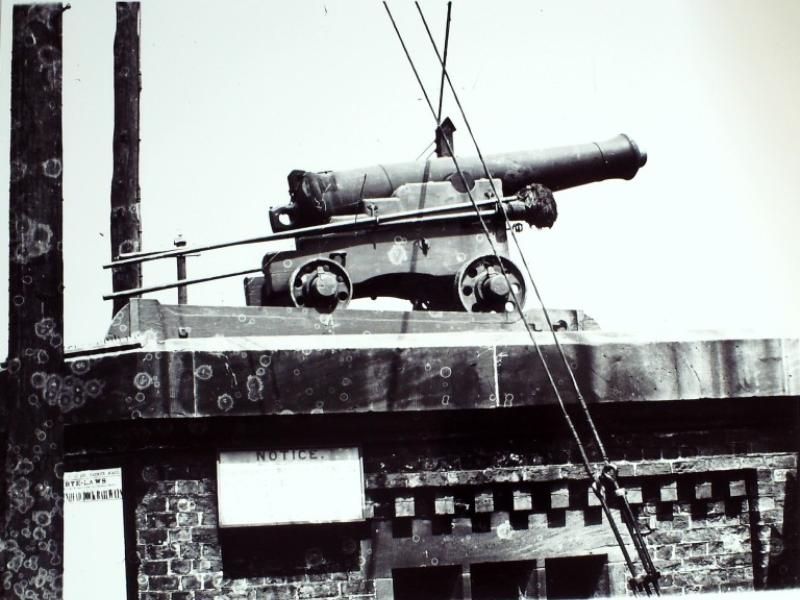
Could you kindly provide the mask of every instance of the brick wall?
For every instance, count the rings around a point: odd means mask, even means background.
[[[606,551],[617,578],[615,590],[624,591],[624,571],[605,522],[580,468],[570,464],[496,468],[491,470],[370,474],[367,479],[371,529],[334,532],[332,539],[317,540],[313,533],[303,547],[292,548],[295,558],[282,557],[288,538],[303,536],[292,528],[237,533],[227,542],[217,528],[214,464],[207,457],[181,465],[146,465],[140,471],[141,493],[136,510],[139,597],[143,600],[230,598],[355,598],[374,594],[374,580],[392,576],[385,566],[415,566],[414,548],[441,547],[438,565],[459,564],[469,556],[482,556],[481,546],[504,536],[508,541],[508,561],[535,557],[519,555],[514,547],[545,530],[551,542],[541,548],[550,557]],[[669,593],[742,590],[796,582],[789,555],[797,555],[785,542],[787,486],[795,481],[797,454],[774,453],[755,456],[725,455],[619,463],[621,481],[639,518],[650,550],[663,577],[663,590]],[[459,535],[472,538],[466,556],[446,550]],[[581,529],[588,545],[581,548],[582,539],[558,534]],[[497,549],[487,559],[498,560]],[[224,566],[222,556],[227,552],[229,557]],[[445,542],[436,546],[437,535]]]
[[[143,492],[136,508],[137,554],[140,565],[137,580],[141,598],[178,600],[182,599],[213,597],[213,591],[205,596],[199,591],[219,589],[223,571],[217,533],[215,482],[202,467],[189,467],[182,469],[160,469],[155,466],[146,466],[139,474]],[[175,479],[180,475],[193,479]]]
[[[556,419],[540,409],[520,409],[503,420],[481,414],[458,416],[365,417],[318,421],[227,420],[133,424],[78,433],[85,457],[115,449],[128,460],[125,467],[134,482],[125,490],[134,518],[139,600],[166,600],[220,598],[368,598],[391,593],[393,567],[462,565],[503,561],[536,561],[558,556],[606,555],[613,594],[625,593],[626,572],[621,556],[572,447]],[[793,428],[793,404],[786,413],[740,402],[733,413],[714,405],[676,415],[675,407],[648,407],[631,419],[595,409],[610,452],[640,523],[667,592],[720,591],[798,586],[797,432]],[[314,526],[218,530],[215,469],[216,447],[259,447],[265,439],[276,445],[317,441],[322,445],[358,443],[363,447],[368,519],[361,525]]]
[[[136,516],[137,555],[139,562],[138,586],[140,600],[208,600],[220,598],[249,599],[357,598],[372,595],[373,588],[359,562],[361,547],[358,540],[344,536],[323,541],[323,549],[311,544],[320,542],[313,537],[309,545],[297,548],[298,531],[265,531],[227,533],[218,529],[214,457],[206,456],[186,457],[179,463],[145,465],[138,469]],[[223,565],[223,550],[227,559]]]
[[[722,455],[682,459],[618,463],[628,499],[639,519],[648,546],[663,577],[662,586],[669,593],[746,590],[774,585],[797,585],[797,544],[786,544],[787,527],[797,530],[787,503],[787,480],[791,485],[797,462],[796,453],[776,453],[753,456]],[[376,514],[396,521],[405,518],[414,521],[413,526],[391,530],[392,538],[402,538],[428,520],[439,519],[438,530],[447,534],[454,530],[473,537],[475,545],[465,557],[453,555],[448,562],[453,565],[472,554],[480,557],[479,536],[507,535],[509,541],[529,545],[532,537],[545,528],[551,544],[539,544],[539,552],[551,555],[609,551],[609,562],[621,564],[621,560],[609,546],[610,536],[598,537],[590,529],[596,523],[607,527],[581,469],[575,465],[547,466],[439,473],[402,473],[372,476],[368,480]],[[562,531],[570,528],[583,528],[584,541]],[[511,551],[509,560],[522,559]],[[391,544],[388,533],[383,543]]]

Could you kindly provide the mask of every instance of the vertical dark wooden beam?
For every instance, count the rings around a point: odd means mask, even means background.
[[[14,5],[11,77],[10,191],[9,308],[9,351],[5,399],[9,423],[5,464],[6,496],[0,543],[0,597],[27,597],[26,589],[41,598],[61,596],[62,552],[62,419],[58,401],[66,378],[61,376],[63,365],[62,158],[62,4]]]
[[[140,9],[138,2],[117,2],[116,7],[116,32],[114,42],[114,94],[115,116],[113,139],[113,171],[111,191],[111,254],[113,258],[122,253],[135,252],[141,249],[140,192],[139,183],[139,122],[140,74],[140,41],[139,37]],[[115,291],[142,287],[141,264],[134,264],[113,270],[112,284]],[[113,314],[117,313],[127,302],[127,298],[114,299]]]

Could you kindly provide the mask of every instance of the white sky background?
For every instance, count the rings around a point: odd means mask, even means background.
[[[744,326],[788,329],[799,324],[800,289],[795,280],[800,244],[796,231],[800,215],[800,112],[800,1],[784,1],[454,2],[448,67],[484,154],[604,140],[624,131],[649,153],[649,162],[632,181],[599,183],[558,193],[559,218],[552,232],[526,231],[521,238],[548,306],[584,309],[609,330],[740,328]],[[225,2],[142,1],[141,191],[145,250],[169,248],[179,231],[193,245],[268,233],[267,207],[288,202],[286,176],[291,169],[324,170],[414,159],[433,138],[432,119],[381,4],[377,1]],[[111,304],[100,299],[111,287],[110,273],[100,268],[110,255],[108,226],[112,155],[114,2],[107,0],[73,0],[64,17],[64,172],[66,344],[81,345],[102,340],[111,317]],[[390,3],[430,94],[438,94],[439,68],[412,2]],[[0,182],[8,190],[11,3],[4,1],[0,23],[0,147]],[[259,266],[264,246],[248,246],[189,259],[189,277]],[[244,305],[241,278],[189,287],[190,303]],[[455,144],[458,154],[474,154],[461,119],[449,93],[443,111],[457,123]],[[446,2],[426,1],[422,6],[439,39],[443,38]],[[145,265],[145,284],[174,279],[174,261]],[[6,347],[8,294],[0,294],[0,343]],[[7,229],[0,229],[0,279],[7,280]],[[175,290],[150,296],[174,304]],[[0,211],[7,216],[7,192],[2,193]]]

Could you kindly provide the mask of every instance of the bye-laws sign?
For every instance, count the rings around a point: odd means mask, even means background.
[[[358,447],[339,448],[288,448],[219,452],[217,465],[218,487],[218,506],[220,527],[235,527],[305,523],[324,523],[361,521],[364,517],[364,488],[362,458]]]
[[[123,600],[127,599],[122,473],[121,467],[79,471],[65,471],[63,478],[63,513],[64,557],[63,600],[84,600],[101,597],[105,600]]]

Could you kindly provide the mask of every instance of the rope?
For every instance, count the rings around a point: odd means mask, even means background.
[[[415,162],[419,160],[422,156],[426,154],[426,153],[431,147],[435,145],[436,141],[434,140],[429,143],[415,159]],[[362,188],[363,190],[363,185]]]
[[[474,207],[489,244],[511,293],[516,308],[546,373],[549,383],[579,451],[586,471],[593,483],[592,488],[600,501],[629,570],[633,576],[632,582],[634,591],[641,586],[650,595],[649,579],[655,573],[653,581],[655,591],[658,593],[657,574],[653,566],[640,532],[626,499],[622,496],[625,520],[634,544],[643,562],[647,576],[644,580],[637,578],[635,568],[598,483],[598,479],[592,469],[586,451],[559,391],[543,353],[522,311],[522,307],[512,286],[486,224],[467,184],[464,174],[459,165],[448,140],[444,140],[458,174]],[[568,362],[553,330],[549,315],[534,282],[528,264],[524,262],[527,271],[543,309],[555,341],[565,365],[571,377],[585,415],[607,466],[604,470],[608,480],[616,487],[615,491],[620,490],[615,478],[616,471],[608,463],[603,446]],[[468,122],[444,63],[439,53],[419,4],[415,3],[419,12],[443,70],[443,75],[447,80],[475,146],[501,212],[507,224],[509,220],[500,198]],[[383,1],[384,6],[410,65],[428,105],[432,115],[438,126],[437,114],[431,102],[386,1]],[[519,249],[518,240],[512,235]]]
[[[447,70],[418,1],[415,4],[439,62],[442,66],[443,78],[447,80],[449,86],[471,139],[475,148],[484,171],[503,217],[514,241],[532,285],[535,294],[542,308],[549,329],[558,351],[568,373],[578,400],[583,411],[587,418],[587,423],[591,431],[603,461],[608,464],[608,458],[602,441],[589,413],[584,397],[581,392],[573,371],[555,331],[548,311],[533,277],[532,273],[518,240],[516,233],[510,223],[506,209],[496,188],[468,119]]]
[[[536,284],[529,266],[496,188],[478,144],[443,61],[419,3],[415,2],[416,6],[443,71],[476,150],[498,205],[498,212],[502,215],[516,245],[533,288],[541,306],[554,341],[565,367],[569,374],[575,393],[595,442],[606,466],[604,470],[608,484],[621,499],[622,505],[621,514],[631,535],[631,539],[642,561],[646,576],[644,580],[636,577],[636,573],[615,523],[606,505],[604,498],[597,494],[607,515],[615,536],[625,557],[635,585],[640,586],[650,595],[649,583],[653,585],[655,592],[659,593],[657,572],[645,544],[637,521],[616,479],[616,470],[610,464],[604,446],[594,423],[572,369],[555,332],[548,311]],[[580,439],[575,440],[584,455]],[[590,470],[588,475],[593,476]]]
[[[524,317],[520,303],[506,273],[491,235],[463,174],[457,159],[453,154],[448,140],[444,139],[445,144],[450,152],[456,170],[463,183],[470,201],[476,209],[478,219],[493,253],[498,259],[498,263],[514,300],[514,304],[521,317],[526,330],[542,363],[550,385],[556,397],[572,435],[576,442],[584,465],[591,477],[594,478],[588,457],[573,422],[568,413],[564,402],[559,392],[552,374],[549,368],[539,345],[536,340],[530,325]],[[434,120],[436,119],[436,112],[431,102],[413,61],[409,53],[386,1],[383,3],[394,29],[428,105]]]
[[[445,66],[447,62],[447,56],[449,45],[449,39],[451,19],[451,14],[452,2],[448,0],[447,9],[447,13],[445,37],[444,48],[444,55],[442,63]],[[443,65],[440,84],[438,110],[437,113],[437,129],[441,123],[441,118],[446,71]]]

